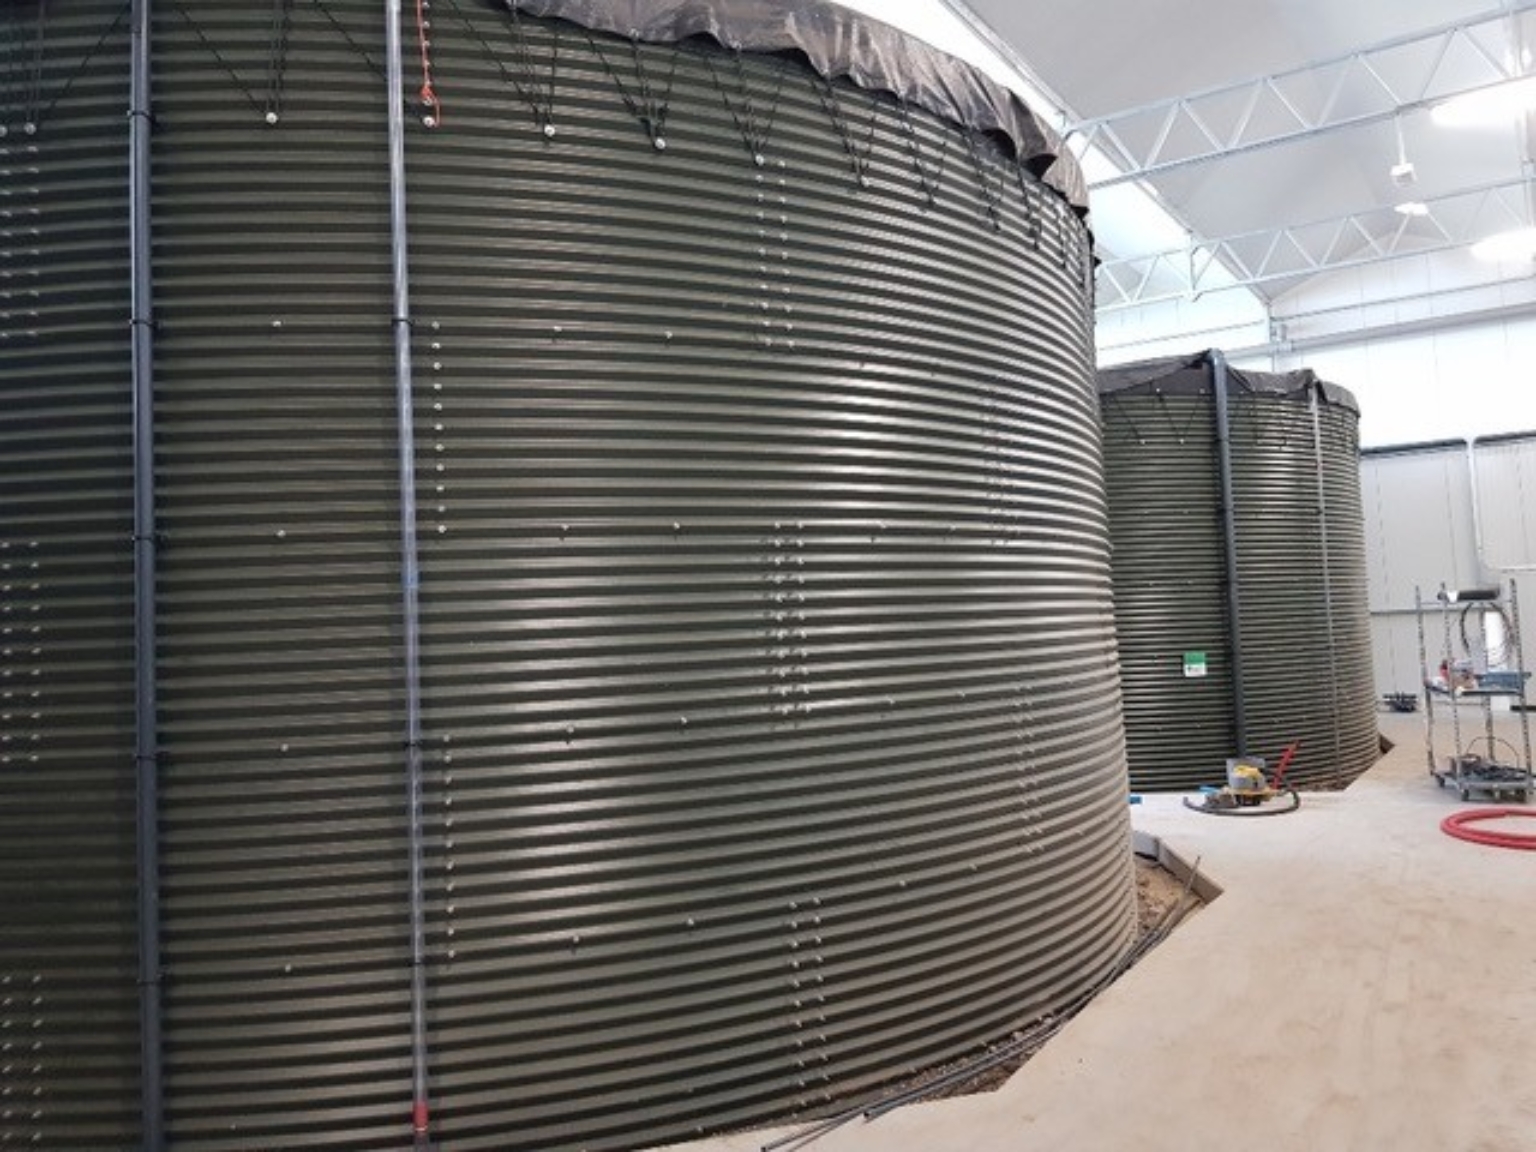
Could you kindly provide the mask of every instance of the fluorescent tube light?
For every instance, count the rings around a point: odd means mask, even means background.
[[[1494,85],[1452,97],[1431,109],[1432,122],[1444,127],[1466,127],[1495,126],[1506,123],[1523,113],[1536,109],[1536,75]]]
[[[1493,262],[1511,262],[1536,258],[1536,228],[1523,227],[1492,235],[1472,245],[1471,252],[1478,259]]]

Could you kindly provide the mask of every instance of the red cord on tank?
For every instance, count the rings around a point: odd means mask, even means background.
[[[424,123],[431,129],[442,124],[442,106],[433,85],[427,22],[425,14],[426,0],[416,0],[416,16],[422,80],[419,96],[427,112]]]

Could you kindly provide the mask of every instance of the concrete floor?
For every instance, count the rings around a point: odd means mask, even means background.
[[[1347,792],[1306,795],[1297,815],[1253,821],[1213,818],[1185,810],[1177,796],[1150,796],[1133,810],[1133,823],[1209,874],[1225,892],[1090,1006],[1001,1089],[993,1093],[907,1107],[873,1122],[857,1121],[809,1145],[813,1152],[1204,1152],[1376,1152],[1528,1152],[1536,1147],[1536,853],[1482,847],[1451,839],[1437,828],[1442,817],[1465,806],[1426,773],[1421,716],[1383,715],[1381,728],[1397,747]],[[687,1146],[691,1152],[754,1152],[789,1129],[706,1140]],[[1536,831],[1536,820],[1509,822],[1521,831]]]

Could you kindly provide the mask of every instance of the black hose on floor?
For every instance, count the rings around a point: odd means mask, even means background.
[[[1205,814],[1246,818],[1287,815],[1296,812],[1300,806],[1300,795],[1295,789],[1287,789],[1281,794],[1289,797],[1291,802],[1288,807],[1269,808],[1236,806],[1230,807],[1214,807],[1203,801],[1199,804],[1192,803],[1188,796],[1183,799],[1184,806],[1191,810]]]

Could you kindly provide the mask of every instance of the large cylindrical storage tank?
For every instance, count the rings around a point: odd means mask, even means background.
[[[1110,368],[1099,373],[1114,556],[1115,597],[1132,787],[1177,790],[1224,782],[1226,759],[1241,751],[1275,763],[1289,744],[1300,742],[1287,777],[1302,787],[1339,787],[1359,776],[1379,754],[1371,667],[1358,458],[1358,410],[1349,392],[1318,380],[1312,372],[1264,373],[1229,367],[1215,352]],[[1226,404],[1217,405],[1217,386],[1224,380]]]
[[[0,1078],[44,1103],[0,1120],[0,1134],[48,1148],[135,1148],[158,1129],[175,1150],[410,1148],[417,1125],[442,1149],[628,1149],[816,1111],[983,1046],[1083,992],[1113,969],[1134,929],[1103,463],[1091,366],[1090,255],[1077,173],[1025,108],[970,70],[880,25],[832,7],[622,5],[445,1],[403,26],[409,101],[399,165],[391,162],[385,4],[57,0],[0,15],[41,59],[40,84],[4,90],[5,157],[27,189],[3,239],[27,281],[8,280],[0,358],[0,468],[0,543],[9,546],[6,632],[6,706],[4,798],[17,820],[0,871],[11,918],[0,942],[10,1024],[44,1045]],[[133,165],[124,101],[150,145]],[[133,886],[135,850],[159,888]],[[154,300],[130,300],[131,265]]]

